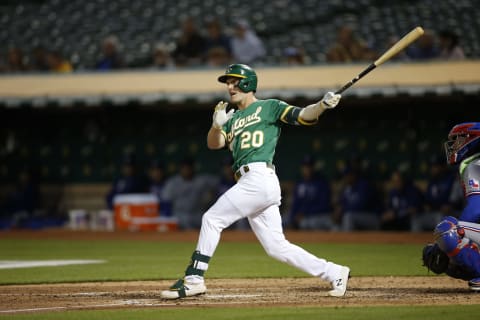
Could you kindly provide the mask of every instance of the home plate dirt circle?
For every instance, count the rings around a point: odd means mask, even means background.
[[[328,284],[312,278],[226,279],[209,279],[207,283],[208,291],[205,295],[179,300],[164,300],[160,298],[160,291],[171,284],[171,280],[151,281],[115,282],[27,285],[16,285],[0,286],[0,314],[44,311],[119,308],[143,308],[147,307],[170,308],[205,306],[247,306],[251,307],[260,306],[339,306],[410,305],[433,305],[476,304],[480,303],[480,294],[469,291],[466,282],[443,276],[428,276],[424,277],[357,277],[351,278],[346,296],[342,298],[335,298],[327,296]]]

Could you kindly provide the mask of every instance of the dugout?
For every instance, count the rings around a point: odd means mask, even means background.
[[[79,73],[68,75],[28,75],[0,77],[0,197],[11,189],[20,169],[26,165],[33,166],[38,170],[46,207],[53,211],[64,212],[80,204],[88,209],[103,209],[104,196],[113,178],[119,171],[119,160],[125,152],[135,152],[139,162],[146,167],[152,158],[163,158],[169,173],[173,173],[180,159],[187,155],[196,157],[199,171],[211,173],[220,172],[220,163],[227,151],[210,151],[206,149],[205,136],[211,123],[211,112],[217,101],[224,98],[223,87],[214,80],[224,70],[196,70],[189,72],[123,72],[107,74]],[[318,161],[317,166],[333,179],[345,160],[353,153],[361,154],[373,176],[380,181],[384,180],[392,169],[402,167],[418,180],[424,179],[429,155],[443,152],[442,145],[451,126],[457,122],[478,120],[480,113],[480,64],[476,60],[451,63],[437,62],[387,65],[374,71],[345,94],[340,106],[324,115],[315,127],[303,128],[285,128],[276,155],[276,163],[280,179],[287,188],[298,172],[298,164],[305,153],[312,153]],[[291,68],[258,68],[260,80],[258,96],[262,98],[277,97],[296,105],[303,106],[321,97],[322,92],[339,86],[361,70],[364,65],[343,65]],[[192,92],[192,86],[184,83],[198,83]]]

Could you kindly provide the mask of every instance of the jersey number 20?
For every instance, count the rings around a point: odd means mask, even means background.
[[[259,147],[263,145],[264,139],[264,135],[263,131],[257,130],[252,133],[248,131],[244,131],[240,136],[241,140],[241,149],[246,149],[252,147]]]

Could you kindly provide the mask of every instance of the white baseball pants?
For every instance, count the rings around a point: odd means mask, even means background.
[[[295,267],[309,274],[331,282],[339,277],[341,266],[317,257],[286,240],[283,231],[281,217],[279,209],[281,194],[279,181],[273,169],[268,168],[264,162],[248,163],[249,172],[244,173],[237,183],[221,196],[211,208],[203,215],[202,222],[197,248],[200,253],[212,257],[220,239],[221,231],[243,217],[247,217],[253,231],[268,255],[272,257]]]

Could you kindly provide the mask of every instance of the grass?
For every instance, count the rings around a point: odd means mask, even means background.
[[[268,308],[264,307],[254,308],[189,308],[179,309],[153,308],[110,310],[72,311],[28,314],[6,315],[0,315],[0,319],[5,318],[18,320],[27,319],[57,320],[61,319],[80,320],[96,320],[107,320],[111,319],[120,320],[134,319],[139,320],[161,319],[176,320],[184,319],[213,320],[222,319],[243,320],[260,319],[264,320],[317,319],[342,320],[358,320],[387,319],[391,320],[402,319],[416,320],[437,319],[471,320],[472,316],[480,312],[480,305],[456,306],[446,306],[396,307],[344,307],[340,308],[328,307],[284,307]]]
[[[54,267],[43,267],[19,269],[0,269],[0,284],[52,283],[60,282],[140,280],[174,279],[182,274],[194,249],[194,244],[186,243],[110,241],[71,241],[14,239],[16,240],[0,240],[0,260],[95,259],[103,259],[108,262],[102,264]],[[315,255],[337,263],[350,265],[354,276],[397,275],[414,276],[427,274],[426,269],[421,266],[420,256],[422,245],[411,244],[309,244],[300,245]],[[307,275],[287,265],[268,257],[258,243],[221,243],[211,262],[207,276],[211,278],[280,277],[302,277]]]
[[[182,274],[195,247],[194,243],[123,241],[38,240],[18,239],[13,240],[3,239],[0,243],[0,260],[96,259],[105,259],[107,263],[91,265],[13,269],[0,269],[0,284],[16,284],[100,281],[175,279]],[[331,320],[344,319],[430,319],[435,314],[435,319],[448,318],[459,320],[470,318],[472,314],[480,313],[480,306],[476,305],[463,306],[379,307],[324,307],[320,305],[316,307],[281,307],[269,308],[265,307],[251,308],[213,307],[158,308],[136,307],[121,309],[56,311],[32,313],[0,314],[0,319],[44,319],[48,320],[61,319],[76,319],[80,320],[93,319],[165,319],[172,320],[193,318],[199,319],[318,319],[322,318]],[[410,276],[427,275],[425,268],[421,266],[420,258],[422,246],[415,244],[344,244],[308,243],[300,246],[316,255],[338,263],[350,265],[355,276],[396,275]],[[229,243],[220,243],[206,276],[214,278],[277,277],[303,277],[307,275],[287,265],[268,257],[258,243]]]

